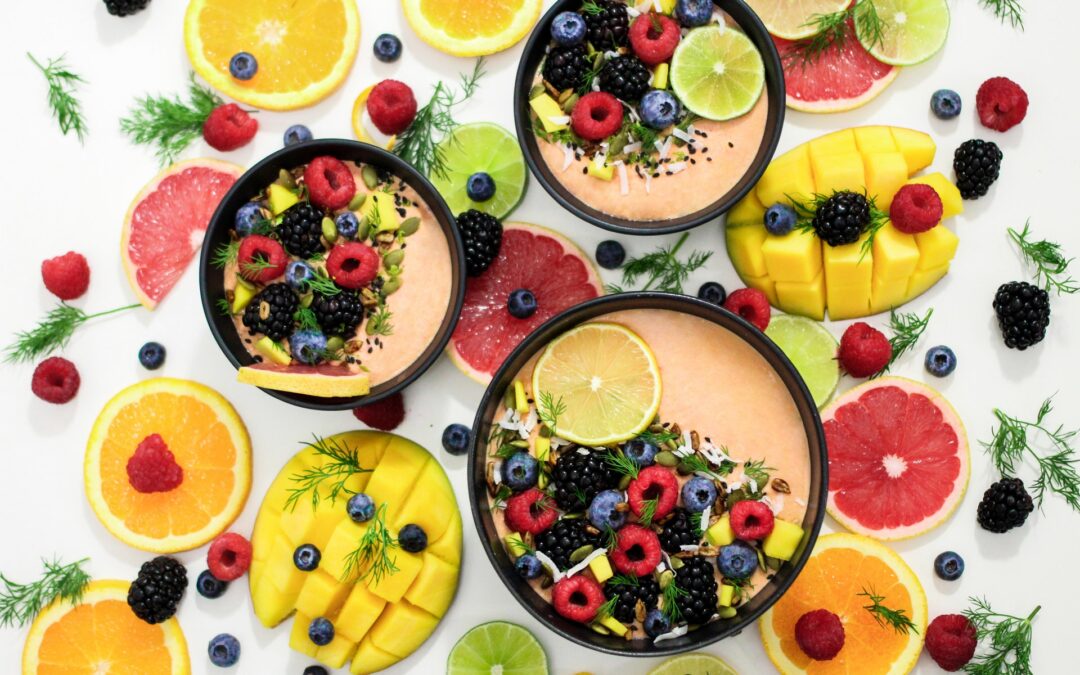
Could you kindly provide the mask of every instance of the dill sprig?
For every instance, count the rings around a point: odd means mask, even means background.
[[[979,643],[989,639],[989,644],[985,645],[964,668],[964,672],[974,675],[1032,675],[1030,660],[1032,649],[1032,621],[1042,608],[1038,606],[1025,618],[995,612],[985,598],[970,597],[971,606],[963,613],[975,627]]]
[[[142,306],[137,303],[87,315],[84,310],[61,302],[47,314],[45,318],[34,328],[29,331],[15,333],[15,341],[6,347],[4,362],[15,363],[32,361],[41,356],[46,356],[66,346],[77,328],[88,320]]]
[[[215,306],[219,313],[224,316],[233,316],[232,306],[228,299],[222,296],[215,301]]]
[[[592,62],[582,77],[581,83],[576,90],[579,95],[583,96],[592,91],[593,83],[607,63],[603,59],[599,59]]]
[[[300,306],[294,313],[293,318],[299,325],[299,330],[316,331],[320,329],[317,317],[314,311],[309,307]]]
[[[341,288],[329,277],[326,271],[321,268],[313,267],[314,275],[305,282],[307,289],[318,293],[325,296],[335,296],[342,292]]]
[[[684,261],[677,255],[690,234],[684,233],[674,245],[668,248],[660,247],[653,252],[640,257],[629,260],[623,265],[623,286],[635,286],[641,277],[647,279],[640,290],[646,291],[652,289],[674,293],[683,293],[682,285],[688,278],[690,274],[703,266],[712,257],[712,251],[692,251]],[[607,285],[608,293],[624,293],[624,288],[616,285]]]
[[[170,164],[192,142],[201,136],[203,126],[213,109],[224,103],[211,89],[198,85],[192,73],[188,91],[188,103],[183,102],[179,96],[146,96],[139,98],[127,117],[120,120],[121,131],[128,135],[135,144],[155,146],[155,154],[162,165]]]
[[[795,228],[803,232],[815,233],[813,222],[817,210],[829,200],[840,192],[835,190],[829,195],[814,193],[809,202],[804,202],[790,195],[785,195],[792,204],[797,217]],[[866,227],[867,238],[861,245],[859,263],[871,252],[875,236],[888,221],[889,215],[877,206],[876,197],[868,195],[864,190],[863,195],[869,204],[870,220]]]
[[[650,527],[658,506],[658,497],[655,498],[643,500],[641,509],[641,513],[638,518],[639,524],[645,527]]]
[[[711,463],[699,454],[695,453],[680,459],[680,463],[693,473],[705,473],[717,479],[730,474],[735,465],[727,462],[715,469]]]
[[[1017,245],[1025,259],[1036,268],[1035,281],[1049,291],[1054,290],[1058,295],[1076,293],[1080,287],[1071,275],[1061,279],[1067,273],[1069,265],[1074,258],[1065,258],[1060,244],[1046,240],[1034,241],[1028,239],[1030,232],[1030,221],[1026,221],[1022,231],[1018,232],[1011,227],[1007,230],[1010,237]]]
[[[656,446],[662,445],[668,442],[679,440],[680,436],[666,429],[658,432],[654,432],[650,430],[646,430],[637,436],[638,439]]]
[[[671,577],[662,591],[662,612],[669,620],[673,626],[682,619],[681,610],[678,605],[679,598],[686,597],[690,594],[686,591],[677,585],[675,577]]]
[[[550,392],[540,391],[538,397],[537,414],[539,419],[553,434],[557,432],[558,418],[566,412],[567,407],[561,395],[557,400]]]
[[[775,469],[766,465],[764,460],[756,460],[752,461],[747,461],[744,465],[744,477],[754,480],[757,484],[760,492],[768,484],[771,474]]]
[[[28,57],[44,76],[48,85],[48,103],[63,135],[74,132],[80,142],[84,142],[87,132],[87,127],[80,103],[75,96],[77,87],[86,82],[83,78],[69,69],[65,61],[66,54],[54,59],[49,59],[45,65],[38,61],[31,53],[27,52]]]
[[[369,316],[367,323],[365,327],[365,331],[368,336],[389,336],[393,334],[393,325],[391,321],[393,314],[385,305],[378,308],[374,313]]]
[[[873,617],[876,622],[883,628],[887,625],[891,626],[896,633],[907,635],[910,631],[919,632],[917,627],[904,609],[893,609],[884,605],[885,597],[877,594],[872,587],[868,591],[865,587],[856,596],[868,598],[871,604],[863,606]]]
[[[692,513],[690,516],[690,522],[694,532],[698,537],[702,536],[707,528],[704,526],[704,511],[698,511]]]
[[[500,484],[497,489],[492,501],[491,509],[493,513],[496,510],[505,508],[507,500],[512,496],[513,492],[506,484]]]
[[[980,0],[981,5],[993,12],[1003,23],[1008,23],[1015,28],[1024,29],[1023,16],[1024,8],[1019,0]]]
[[[42,608],[59,598],[75,604],[79,602],[86,586],[90,581],[90,576],[81,566],[89,560],[86,558],[66,565],[55,559],[51,561],[42,558],[44,572],[40,578],[27,584],[22,584],[12,581],[0,572],[0,583],[4,586],[0,592],[0,627],[12,626],[21,627],[30,622]]]
[[[637,479],[639,472],[639,465],[622,452],[616,451],[611,451],[604,454],[603,458],[608,467],[617,473],[621,476],[628,476],[632,479]]]
[[[344,569],[342,573],[342,581],[349,580],[353,574],[359,573],[358,582],[370,579],[370,586],[377,586],[383,578],[397,572],[396,557],[391,553],[399,547],[397,539],[390,533],[385,523],[386,511],[386,503],[379,505],[373,518],[368,522],[356,548],[346,556]]]
[[[814,27],[815,32],[813,36],[796,41],[785,55],[785,59],[791,63],[797,62],[804,68],[815,63],[823,54],[831,49],[841,49],[848,39],[856,39],[856,30],[867,38],[870,47],[882,44],[887,28],[885,22],[879,15],[873,0],[860,0],[842,11],[826,14],[814,14],[805,25]]]
[[[240,240],[235,240],[219,245],[214,251],[211,258],[211,265],[219,269],[223,269],[238,259],[238,255],[240,243]]]
[[[620,585],[633,587],[637,587],[640,585],[640,581],[638,577],[621,573],[613,576],[607,581],[607,585],[615,586]]]
[[[618,603],[619,597],[618,595],[614,595],[609,598],[598,608],[595,616],[597,621],[609,617],[613,617],[615,609]]]
[[[1027,421],[1011,416],[996,407],[993,412],[1000,426],[991,429],[992,439],[988,442],[981,442],[998,470],[1005,477],[1015,477],[1017,465],[1027,454],[1035,459],[1039,470],[1039,477],[1032,485],[1035,500],[1041,508],[1047,491],[1060,494],[1074,511],[1080,511],[1080,474],[1077,470],[1077,460],[1072,444],[1077,435],[1078,430],[1065,430],[1061,424],[1051,429],[1044,421],[1053,410],[1052,397],[1044,400],[1034,421]],[[1040,433],[1049,439],[1054,449],[1052,454],[1045,456],[1037,452],[1032,446],[1028,431]]]
[[[885,367],[872,377],[877,377],[888,372],[893,364],[904,354],[912,349],[918,342],[927,327],[934,310],[930,308],[923,317],[914,312],[898,314],[895,310],[891,310],[889,322],[893,335],[889,340],[892,350],[890,358]]]
[[[301,499],[310,494],[312,510],[317,510],[323,497],[322,492],[324,483],[329,485],[327,496],[333,505],[342,493],[352,495],[356,492],[347,487],[347,483],[352,476],[373,471],[363,467],[359,462],[358,449],[332,438],[323,438],[313,434],[313,442],[303,444],[315,451],[324,460],[321,464],[291,475],[288,479],[296,485],[288,489],[288,496],[284,506],[284,510],[293,511]]]

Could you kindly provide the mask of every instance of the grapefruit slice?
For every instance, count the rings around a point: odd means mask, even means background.
[[[468,279],[462,312],[448,347],[452,361],[468,376],[486,385],[508,355],[530,332],[563,310],[603,294],[603,286],[597,271],[584,252],[563,236],[544,227],[523,223],[505,223],[500,251],[494,262],[482,275]],[[507,298],[512,291],[523,288],[533,291],[539,307],[533,316],[523,319],[512,317],[507,308]]]
[[[299,364],[285,365],[263,362],[239,368],[236,381],[262,388],[320,397],[350,397],[366,395],[370,390],[370,382],[367,374],[354,372],[344,366],[329,364],[305,365]]]
[[[970,468],[969,449],[965,429],[955,410],[940,393],[921,383],[898,377],[882,377],[852,389],[836,399],[822,414],[829,459],[828,512],[848,530],[882,540],[904,539],[922,534],[946,520],[960,503],[967,486]]]
[[[125,217],[121,241],[121,257],[129,283],[138,300],[148,309],[153,310],[175,285],[200,247],[208,224],[221,200],[243,172],[243,168],[232,163],[209,159],[196,159],[176,163],[161,172],[142,189],[132,202]]]

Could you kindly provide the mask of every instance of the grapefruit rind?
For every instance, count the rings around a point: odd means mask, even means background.
[[[790,109],[811,114],[824,114],[844,112],[863,107],[881,95],[895,80],[901,71],[901,67],[894,67],[886,76],[875,81],[871,88],[860,96],[848,99],[824,100],[812,103],[800,100],[788,94],[786,98],[786,104]]]

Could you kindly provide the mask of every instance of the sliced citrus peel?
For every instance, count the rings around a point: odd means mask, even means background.
[[[326,398],[363,396],[370,392],[370,379],[366,373],[354,373],[345,367],[328,365],[313,366],[291,365],[285,366],[267,363],[261,363],[250,366],[241,367],[237,372],[237,382],[253,385],[261,388]]]
[[[355,101],[352,112],[352,126],[354,135],[359,141],[375,145],[380,145],[373,137],[374,135],[367,131],[363,123],[363,119],[366,108],[367,101],[372,91],[376,85],[370,85],[362,91]],[[392,150],[396,143],[397,135],[391,135],[383,147],[387,150]]]

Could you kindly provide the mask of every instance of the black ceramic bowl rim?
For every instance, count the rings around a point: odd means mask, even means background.
[[[551,23],[558,14],[573,5],[580,5],[582,0],[557,0],[535,27],[523,51],[516,76],[514,110],[516,132],[526,161],[534,177],[557,202],[577,217],[601,228],[618,233],[640,235],[658,235],[684,231],[723,215],[748,193],[756,184],[772,159],[779,143],[786,109],[785,85],[781,58],[766,28],[754,11],[742,0],[714,0],[714,4],[730,15],[757,47],[765,65],[765,89],[769,98],[765,131],[757,154],[744,175],[728,192],[703,209],[673,219],[640,221],[612,216],[588,205],[565,188],[539,156],[539,150],[530,115],[528,94],[549,40]]]
[[[347,139],[318,139],[285,147],[265,157],[245,172],[225,195],[211,219],[204,238],[199,266],[200,291],[204,316],[219,347],[236,369],[254,362],[245,349],[230,317],[222,316],[214,304],[224,291],[222,271],[210,265],[214,249],[227,240],[238,208],[276,179],[280,169],[300,166],[319,156],[328,155],[346,161],[359,161],[377,166],[400,178],[418,193],[442,228],[450,245],[452,283],[450,300],[435,338],[412,364],[391,379],[374,387],[368,396],[325,398],[267,389],[262,390],[280,400],[305,408],[321,410],[347,410],[362,404],[372,403],[401,391],[423,374],[443,353],[456,325],[464,301],[465,283],[464,247],[452,213],[433,185],[410,165],[388,151],[373,145]]]
[[[582,646],[617,656],[655,657],[690,651],[739,633],[750,626],[783,595],[802,569],[812,552],[826,513],[828,465],[823,427],[814,401],[802,378],[785,354],[759,330],[738,316],[718,306],[687,296],[658,292],[635,292],[600,297],[578,305],[554,317],[536,329],[509,355],[495,375],[483,396],[473,426],[473,442],[469,456],[469,495],[475,527],[488,558],[507,589],[534,618],[559,635]],[[761,354],[782,379],[795,403],[807,435],[811,467],[810,486],[803,526],[808,533],[794,557],[731,619],[714,621],[678,638],[655,644],[650,640],[627,641],[621,637],[598,634],[585,625],[564,619],[516,573],[496,530],[489,505],[486,479],[487,443],[490,422],[506,388],[527,361],[557,336],[582,323],[613,312],[633,309],[658,309],[682,312],[703,318],[732,332]]]

